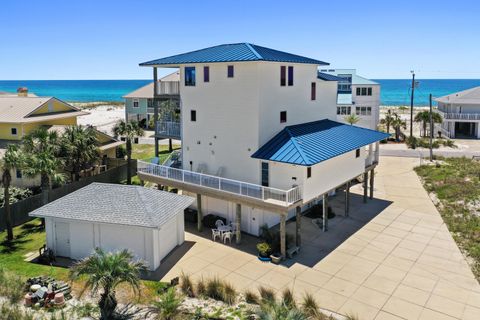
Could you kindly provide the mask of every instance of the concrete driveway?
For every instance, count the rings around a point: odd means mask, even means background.
[[[331,220],[329,231],[324,233],[304,217],[302,224],[302,249],[298,256],[282,265],[263,263],[256,258],[254,246],[258,239],[246,236],[243,245],[224,245],[210,240],[207,231],[203,234],[186,232],[187,242],[164,261],[158,273],[166,282],[183,272],[190,274],[195,278],[217,276],[228,280],[240,291],[264,285],[280,291],[289,286],[299,298],[306,292],[312,293],[323,308],[343,314],[357,315],[361,319],[389,320],[394,319],[480,319],[480,286],[474,276],[412,168],[418,164],[418,159],[382,157],[376,172],[375,199],[363,204],[361,200],[362,189],[360,185],[353,187],[352,192],[358,194],[352,199],[350,217],[341,217],[343,196],[337,195],[331,202],[339,215]],[[293,231],[294,222],[286,227]]]

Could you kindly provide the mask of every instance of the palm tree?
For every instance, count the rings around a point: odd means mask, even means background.
[[[385,125],[386,127],[387,133],[389,134],[390,127],[394,119],[391,109],[389,109],[386,114],[385,117],[386,118],[381,119],[381,123]]]
[[[406,121],[403,120],[397,113],[393,113],[393,120],[391,124],[395,131],[395,137],[396,141],[400,141],[401,128],[402,129],[406,129]]]
[[[416,114],[414,120],[416,122],[422,122],[423,132],[423,136],[426,136],[427,127],[427,123],[431,122],[430,121],[430,111],[423,111]],[[442,123],[442,118],[440,114],[436,112],[432,112],[432,119],[433,123]]]
[[[359,122],[360,121],[360,117],[359,117],[355,114],[353,113],[349,115],[344,118],[345,121],[351,125],[353,125]]]
[[[126,140],[127,166],[127,184],[130,185],[131,183],[131,164],[132,144],[132,140],[137,137],[144,135],[144,131],[139,125],[137,121],[131,121],[127,123],[123,120],[121,120],[114,126],[113,130],[115,137],[121,136],[125,136]]]
[[[64,157],[66,166],[70,169],[71,175],[73,176],[73,180],[78,181],[80,178],[80,171],[83,170],[88,169],[99,156],[98,147],[98,140],[95,131],[92,127],[76,126],[68,126],[62,135],[60,141],[60,155]]]
[[[11,175],[11,171],[17,169],[21,169],[23,165],[23,156],[17,145],[9,144],[6,150],[3,158],[1,162],[2,178],[2,182],[4,189],[4,203],[6,222],[7,236],[7,240],[9,241],[13,240],[13,230],[11,213],[10,206],[10,186],[12,178]]]
[[[115,292],[118,285],[125,283],[131,286],[136,294],[139,294],[140,284],[140,273],[146,270],[146,266],[141,262],[132,262],[133,255],[125,249],[121,251],[113,253],[107,253],[98,247],[92,255],[84,259],[73,266],[70,270],[70,276],[72,280],[78,279],[81,275],[86,277],[85,288],[91,288],[93,294],[95,294],[101,289],[99,304],[101,319],[112,319],[117,303]]]
[[[25,160],[25,173],[27,176],[34,177],[40,175],[41,179],[41,190],[44,195],[43,202],[45,205],[48,201],[48,192],[51,188],[53,183],[63,183],[65,180],[65,176],[57,171],[62,165],[62,161],[58,158],[59,150],[59,141],[57,133],[54,131],[48,131],[45,127],[41,127],[26,135],[23,139],[23,148],[26,155],[28,155]]]

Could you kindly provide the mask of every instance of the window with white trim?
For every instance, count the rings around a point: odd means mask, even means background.
[[[133,108],[138,108],[139,106],[139,100],[138,99],[134,99],[133,102]]]
[[[372,111],[371,109],[373,108],[369,107],[365,107],[357,106],[356,109],[356,115],[369,116],[371,116]]]
[[[18,133],[17,128],[13,127],[12,129],[11,127],[11,135],[12,135],[16,136]]]
[[[337,109],[337,115],[350,115],[351,113],[351,107],[349,106],[338,106]]]
[[[357,87],[356,90],[356,95],[359,96],[372,96],[372,87]]]

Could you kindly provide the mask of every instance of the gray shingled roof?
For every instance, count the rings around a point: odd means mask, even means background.
[[[36,217],[50,217],[92,222],[148,227],[156,228],[161,226],[193,203],[194,198],[173,193],[146,188],[139,186],[132,186],[115,184],[93,183],[33,211],[28,215]]]

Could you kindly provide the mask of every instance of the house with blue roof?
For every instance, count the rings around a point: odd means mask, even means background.
[[[359,120],[355,125],[376,130],[379,124],[380,90],[380,84],[358,75],[355,69],[342,69],[322,68],[318,73],[328,76],[334,76],[340,78],[338,82],[337,107],[337,121],[342,122],[346,122],[346,118],[352,114],[358,116]]]
[[[351,182],[359,176],[363,177],[366,201],[369,180],[371,196],[373,196],[374,169],[378,162],[379,142],[388,136],[378,131],[337,122],[337,104],[339,83],[345,80],[341,76],[318,71],[329,64],[323,61],[248,43],[236,43],[216,46],[144,62],[140,66],[153,68],[154,82],[154,108],[161,97],[158,90],[157,68],[172,68],[179,71],[180,122],[182,146],[180,168],[138,161],[138,174],[140,179],[182,190],[183,194],[194,196],[199,231],[203,228],[203,218],[210,214],[224,217],[231,226],[238,244],[243,232],[258,236],[261,225],[274,226],[279,225],[281,237],[281,255],[286,256],[286,220],[295,217],[297,222],[296,247],[301,245],[300,223],[304,209],[314,203],[321,203],[327,209],[328,195],[342,187],[348,195]],[[327,231],[327,220],[325,215],[323,230]],[[344,215],[349,213],[347,200]]]

